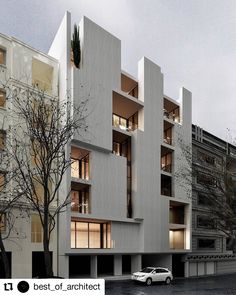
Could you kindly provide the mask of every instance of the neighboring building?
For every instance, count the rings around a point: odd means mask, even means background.
[[[227,240],[225,235],[217,229],[217,225],[216,221],[212,219],[210,206],[209,202],[213,201],[206,195],[210,193],[205,189],[209,186],[216,187],[216,176],[224,173],[227,168],[229,172],[230,166],[226,164],[226,157],[236,158],[236,146],[233,145],[209,133],[196,125],[192,125],[192,143],[193,165],[193,181],[192,204],[192,254],[186,256],[189,263],[189,276],[196,276],[213,274],[218,273],[234,272],[236,268],[236,256],[232,254],[232,251],[228,251],[226,242]]]
[[[187,183],[183,177],[174,175],[178,169],[187,167],[188,163],[181,154],[180,141],[184,140],[191,147],[191,93],[185,89],[181,89],[180,104],[163,94],[163,76],[160,67],[143,57],[138,64],[138,80],[121,70],[121,41],[85,17],[80,21],[81,62],[78,70],[71,62],[71,16],[67,12],[48,53],[60,61],[59,80],[60,98],[64,99],[69,93],[75,105],[88,98],[87,109],[87,117],[88,131],[82,136],[74,138],[68,150],[73,160],[72,166],[65,178],[61,192],[62,196],[71,190],[71,206],[59,219],[58,275],[65,277],[73,277],[84,276],[91,277],[128,274],[148,265],[159,265],[171,268],[175,274],[184,276],[183,256],[191,250],[191,183]]]
[[[58,61],[51,57],[36,50],[14,38],[0,34],[0,126],[0,152],[4,149],[10,148],[7,145],[11,138],[10,127],[12,123],[12,118],[9,114],[12,107],[10,99],[5,99],[11,96],[12,85],[23,88],[22,89],[35,86],[43,88],[49,95],[58,96]],[[34,211],[30,216],[14,207],[15,219],[14,226],[9,237],[4,242],[11,266],[11,273],[13,278],[33,277],[39,275],[42,268],[43,259],[42,230],[38,215]],[[55,232],[52,238],[51,249],[54,269],[57,269],[57,237]],[[1,184],[4,180],[4,171],[0,170]],[[0,277],[3,277],[3,271],[0,258]],[[1,85],[7,82],[7,86],[4,90]],[[7,231],[3,229],[2,233],[3,238]],[[14,189],[13,185],[10,189]]]

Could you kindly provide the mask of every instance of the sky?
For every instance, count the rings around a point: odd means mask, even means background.
[[[138,62],[144,55],[160,66],[164,75],[164,90],[165,94],[175,99],[179,98],[179,87],[184,87],[191,91],[193,96],[193,123],[222,138],[231,142],[236,138],[236,92],[236,0],[230,0],[84,0],[0,0],[1,15],[0,20],[0,32],[7,35],[13,36],[42,51],[47,52],[66,10],[72,12],[72,23],[79,23],[83,14],[120,39],[122,43],[122,69],[136,77]]]

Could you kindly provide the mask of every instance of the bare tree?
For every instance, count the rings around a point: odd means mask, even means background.
[[[67,192],[65,196],[60,196],[59,191],[62,183],[63,177],[71,164],[69,149],[69,145],[72,138],[75,133],[86,132],[87,127],[85,122],[86,106],[87,100],[80,103],[78,107],[73,106],[69,96],[63,101],[59,101],[58,97],[49,96],[44,92],[36,88],[32,88],[25,85],[21,87],[15,84],[11,89],[9,98],[12,106],[12,141],[11,146],[12,156],[15,165],[18,170],[18,174],[14,180],[22,195],[24,195],[24,202],[29,205],[32,210],[37,212],[41,221],[43,236],[43,243],[45,266],[45,272],[47,277],[53,277],[53,270],[50,253],[50,240],[52,232],[55,228],[57,216],[62,212],[70,201],[70,192]]]

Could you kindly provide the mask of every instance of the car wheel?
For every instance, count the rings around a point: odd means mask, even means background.
[[[152,279],[151,278],[147,278],[146,283],[147,286],[150,286],[152,283]]]
[[[169,277],[167,277],[165,281],[165,282],[168,286],[171,282],[171,278]]]

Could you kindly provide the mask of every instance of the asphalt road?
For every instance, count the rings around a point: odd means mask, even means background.
[[[180,279],[174,280],[171,285],[158,284],[154,284],[150,286],[146,286],[139,283],[134,282],[130,280],[124,281],[110,281],[106,282],[106,295],[139,295],[160,294],[167,295],[171,294],[202,295],[225,295],[225,294],[229,295],[236,294],[236,274],[231,274],[229,275],[215,276],[202,278]]]

